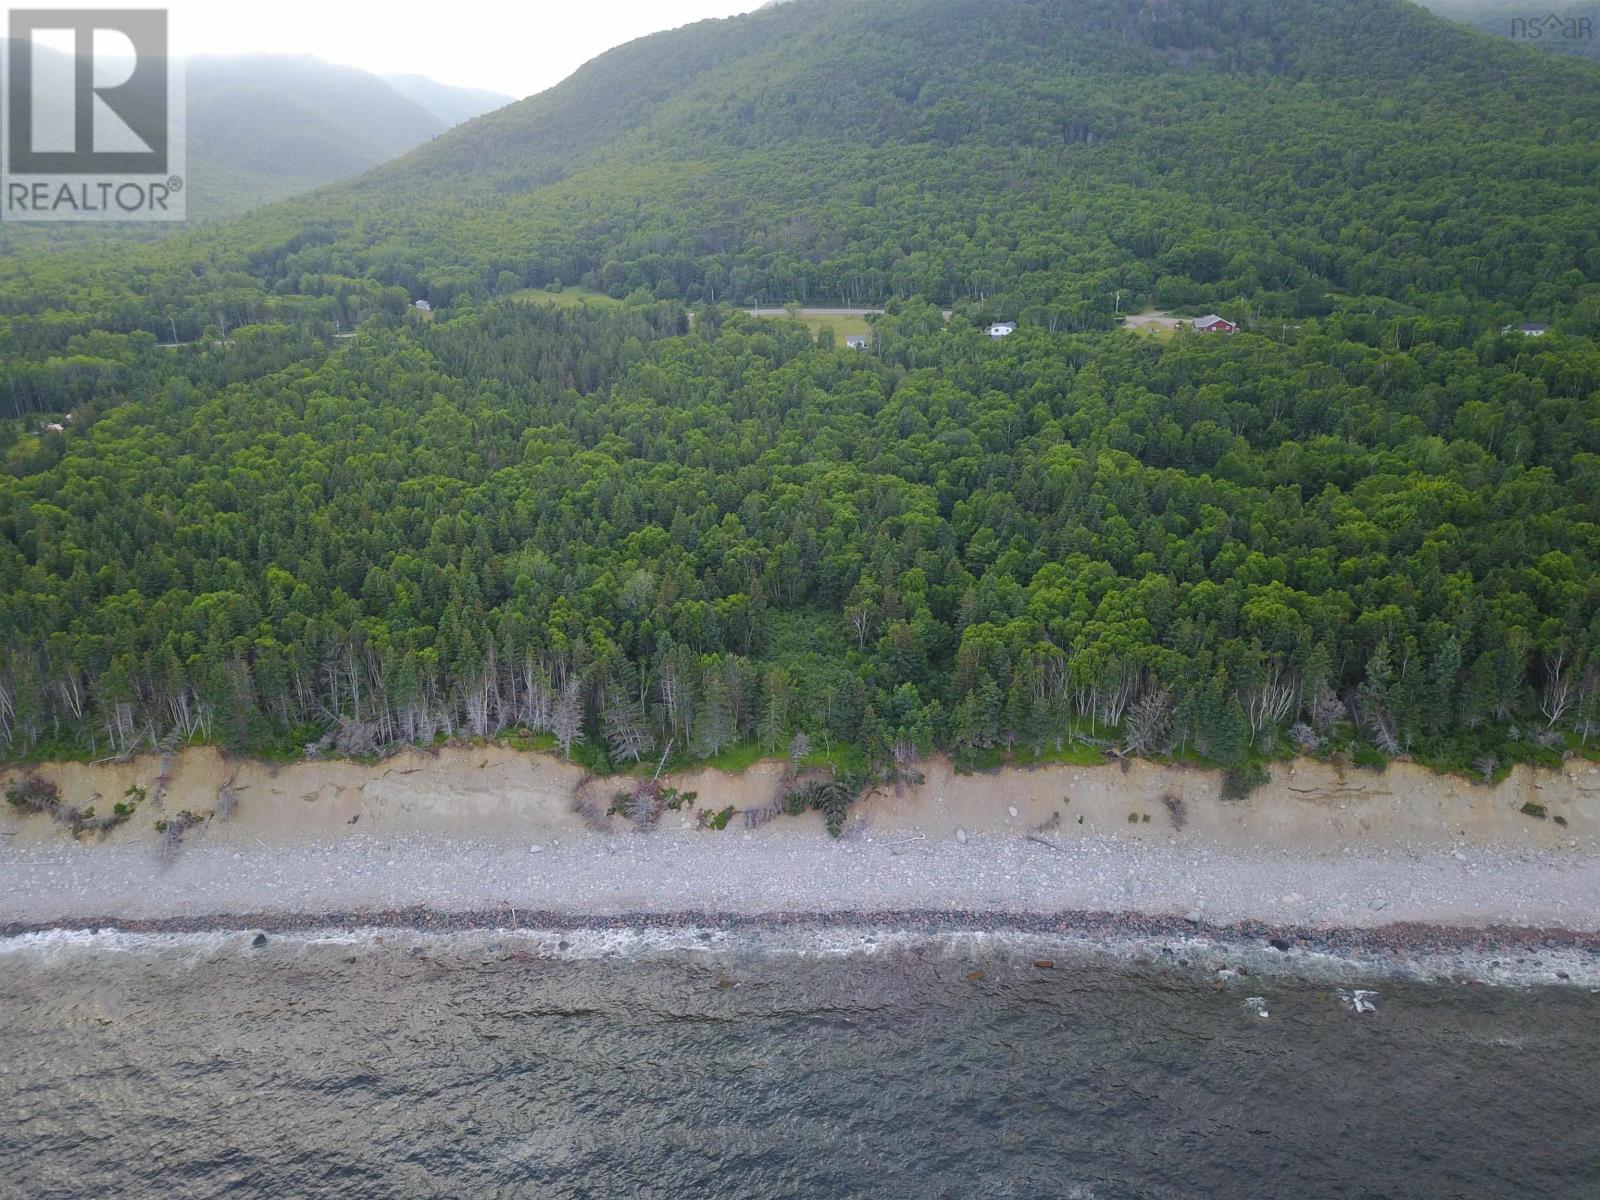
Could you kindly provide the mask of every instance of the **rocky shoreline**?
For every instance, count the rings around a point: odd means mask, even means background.
[[[453,913],[420,907],[316,913],[270,912],[139,918],[108,916],[0,923],[0,937],[10,938],[55,931],[173,934],[252,931],[279,934],[327,930],[396,929],[442,934],[480,930],[537,931],[626,930],[637,932],[708,929],[720,931],[877,928],[934,935],[955,932],[1011,932],[1093,939],[1126,938],[1205,938],[1267,946],[1285,953],[1298,949],[1338,954],[1409,956],[1458,953],[1530,953],[1542,950],[1576,951],[1600,957],[1600,932],[1502,925],[1471,927],[1407,922],[1375,927],[1316,927],[1249,921],[1214,924],[1178,917],[1120,911],[1080,911],[1046,914],[961,910],[917,910],[753,913],[690,911],[672,912],[650,911],[597,915],[497,907]]]
[[[284,938],[308,939],[307,944],[357,934],[372,951],[431,953],[434,949],[474,952],[458,940],[478,933],[485,961],[562,959],[578,938],[625,934],[629,942],[599,951],[606,956],[691,952],[807,952],[806,938],[848,937],[855,952],[876,952],[889,942],[914,947],[974,934],[985,940],[962,947],[974,962],[1016,961],[1035,970],[1071,969],[1076,963],[1107,954],[1135,966],[1158,966],[1224,980],[1260,975],[1333,976],[1341,979],[1407,977],[1460,986],[1572,987],[1600,991],[1600,933],[1510,926],[1474,928],[1408,923],[1369,928],[1314,928],[1245,920],[1218,926],[1158,915],[1086,911],[1039,914],[943,910],[760,913],[716,912],[637,912],[595,917],[555,911],[520,911],[503,906],[466,912],[442,912],[421,907],[312,914],[269,912],[142,919],[111,917],[0,924],[0,949],[45,947],[52,935],[88,934],[94,940],[127,936],[181,939],[187,935],[240,935],[249,951],[260,951]]]

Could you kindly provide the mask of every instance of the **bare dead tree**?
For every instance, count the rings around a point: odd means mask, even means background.
[[[1348,710],[1346,705],[1331,688],[1323,686],[1311,701],[1310,712],[1312,727],[1317,733],[1326,735],[1336,723],[1347,718]]]
[[[215,814],[218,819],[223,821],[230,820],[237,812],[238,798],[234,787],[238,773],[236,769],[219,788]]]
[[[657,823],[665,808],[663,790],[657,779],[638,779],[629,791],[620,795],[617,807],[628,820],[641,830],[652,828]]]
[[[476,678],[469,681],[463,686],[462,700],[466,715],[466,723],[469,733],[475,737],[487,737],[490,731],[490,716],[495,695],[492,658]]]
[[[553,730],[565,757],[570,758],[572,746],[585,740],[582,725],[583,714],[582,681],[575,675],[566,680],[563,686],[553,714]]]
[[[334,717],[337,727],[334,734],[333,748],[341,755],[355,758],[376,756],[381,752],[375,722],[340,714]]]
[[[1544,663],[1546,679],[1541,695],[1541,710],[1548,720],[1547,728],[1553,728],[1561,719],[1572,704],[1576,690],[1566,664],[1566,652],[1564,648],[1544,655]]]
[[[1129,711],[1125,731],[1123,749],[1128,753],[1146,755],[1156,752],[1164,747],[1171,730],[1172,707],[1170,694],[1164,687],[1145,692]]]
[[[872,616],[870,606],[858,603],[845,609],[845,618],[848,631],[855,637],[858,650],[864,649],[865,642],[871,630]]]
[[[188,830],[203,823],[203,818],[191,811],[185,810],[158,824],[158,854],[162,859],[170,861],[177,853]]]
[[[1114,726],[1120,723],[1125,712],[1138,693],[1140,682],[1139,671],[1128,664],[1120,664],[1109,680],[1098,681],[1092,686],[1094,716],[1101,725]]]
[[[1373,738],[1376,745],[1386,754],[1394,755],[1401,753],[1401,744],[1392,722],[1388,715],[1378,703],[1368,701],[1362,708],[1363,722]]]
[[[612,758],[619,761],[625,759],[637,762],[654,748],[655,739],[647,724],[642,705],[637,699],[619,689],[612,692],[602,720],[608,745]]]
[[[1299,685],[1275,663],[1264,679],[1246,689],[1243,699],[1253,738],[1259,736],[1264,729],[1281,724],[1293,712]]]
[[[554,695],[551,685],[549,668],[531,653],[525,656],[519,675],[518,720],[536,732],[543,732],[550,729],[553,717]]]
[[[16,713],[14,694],[9,679],[0,674],[0,738],[8,749],[14,741]]]
[[[1600,726],[1600,684],[1600,666],[1591,665],[1580,677],[1574,702],[1578,710],[1573,717],[1573,728],[1580,736],[1585,745]]]
[[[1168,793],[1161,796],[1161,802],[1168,814],[1169,820],[1174,830],[1181,831],[1187,823],[1187,811],[1185,803],[1181,797]]]
[[[743,814],[746,829],[757,829],[772,821],[784,812],[784,789],[781,790],[766,804],[759,807],[745,810]]]

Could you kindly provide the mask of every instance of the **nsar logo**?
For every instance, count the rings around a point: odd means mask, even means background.
[[[1594,35],[1592,18],[1586,15],[1578,16],[1552,13],[1542,17],[1517,17],[1510,21],[1510,38],[1526,40],[1541,40],[1545,39],[1568,41],[1591,40]]]

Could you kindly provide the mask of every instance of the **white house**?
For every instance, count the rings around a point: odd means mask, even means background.
[[[853,349],[864,350],[868,349],[868,341],[865,336],[855,335],[846,336],[846,346]]]
[[[431,312],[433,307],[429,301],[425,299],[418,299],[413,302],[413,306],[419,311],[424,312]]]
[[[1544,336],[1549,330],[1548,325],[1540,323],[1525,323],[1520,325],[1503,327],[1501,332],[1505,334],[1517,332],[1524,336]]]
[[[1010,335],[1016,331],[1016,324],[1009,322],[1001,322],[990,325],[987,330],[988,335],[992,338],[1002,338]]]

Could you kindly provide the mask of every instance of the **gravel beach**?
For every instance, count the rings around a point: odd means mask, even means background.
[[[151,844],[87,845],[64,841],[0,848],[0,924],[32,925],[108,916],[150,920],[232,913],[322,913],[419,907],[445,913],[499,908],[562,914],[843,912],[911,910],[1047,914],[1068,911],[1118,912],[1177,918],[1208,925],[1252,921],[1281,925],[1368,928],[1406,922],[1473,927],[1496,925],[1600,931],[1600,858],[1563,852],[1466,850],[1447,852],[1372,851],[1297,856],[1143,844],[1100,836],[1065,841],[1000,834],[942,837],[857,835],[838,842],[801,830],[584,834],[548,842],[364,836],[273,845],[236,839],[187,845],[168,856]]]

